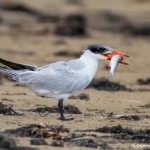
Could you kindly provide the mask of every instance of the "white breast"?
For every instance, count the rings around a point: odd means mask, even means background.
[[[98,67],[99,61],[95,59],[94,59],[87,55],[84,55],[80,57],[80,60],[83,61],[86,67],[85,66],[85,71],[88,75],[91,80],[93,79],[98,69]]]

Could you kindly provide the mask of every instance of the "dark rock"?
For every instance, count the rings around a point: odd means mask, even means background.
[[[55,30],[55,32],[57,35],[72,36],[82,36],[86,35],[86,18],[84,16],[77,14],[73,14],[75,15],[70,15],[65,18],[63,22],[58,24]]]
[[[112,82],[107,79],[103,78],[98,78],[100,79],[95,79],[89,84],[88,89],[90,87],[95,88],[99,90],[115,91],[132,91],[132,90],[128,88],[124,85],[120,84],[116,82]]]

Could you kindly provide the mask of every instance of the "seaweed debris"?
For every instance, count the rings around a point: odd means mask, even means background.
[[[13,106],[10,106],[6,105],[1,102],[0,103],[0,114],[7,115],[14,115],[18,116],[23,115],[23,113],[18,111],[16,111],[11,107]]]
[[[47,113],[45,112],[52,113],[58,113],[59,111],[57,106],[50,107],[44,106],[40,106],[42,107],[36,107],[38,108],[27,110],[29,111],[41,113]],[[72,105],[65,105],[64,108],[64,112],[68,114],[82,114],[82,112],[76,107]]]
[[[70,129],[65,128],[61,124],[61,126],[52,125],[48,126],[49,125],[45,126],[36,124],[33,124],[29,125],[15,129],[6,130],[5,133],[14,135],[19,136],[29,137],[40,138],[46,138],[50,137],[55,140],[59,140],[64,138],[64,137],[68,136],[69,130]],[[35,144],[36,142],[38,143],[37,141],[33,141],[31,142]]]
[[[83,130],[79,130],[77,131],[84,132],[96,132],[105,133],[109,133],[114,134],[110,136],[106,136],[106,138],[110,138],[111,137],[115,139],[121,140],[125,140],[127,142],[134,142],[145,143],[149,143],[150,141],[150,129],[141,130],[143,129],[138,130],[134,130],[130,128],[126,127],[122,127],[121,125],[116,125],[118,126],[114,126],[110,127],[106,126],[99,128],[95,129]]]
[[[130,120],[137,121],[141,120],[142,117],[146,117],[145,116],[141,116],[133,114],[117,114],[109,113],[107,117],[110,118],[120,119],[125,120]]]
[[[15,150],[36,150],[36,148],[33,148],[25,146],[17,146],[16,141],[13,139],[3,135],[0,135],[0,149]]]
[[[145,79],[141,79],[141,78],[137,80],[137,83],[140,85],[150,85],[150,78]]]
[[[84,147],[99,148],[103,149],[104,150],[111,150],[111,148],[106,142],[100,141],[100,139],[96,136],[84,134],[79,133],[79,134],[73,132],[72,134],[68,129],[63,126],[59,126],[53,125],[48,126],[32,124],[16,129],[7,130],[3,133],[8,134],[10,134],[22,137],[32,137],[31,142],[30,140],[31,145],[47,145],[59,147],[63,147],[66,142],[69,145],[75,145]],[[51,138],[53,139],[52,143],[48,144],[45,139],[46,138]],[[91,136],[93,137],[90,137]]]
[[[128,88],[124,85],[121,84],[117,82],[112,82],[105,78],[100,78],[98,79],[94,79],[90,84],[88,87],[88,88],[92,87],[93,88],[97,88],[95,89],[100,90],[115,91],[132,91],[132,89]]]

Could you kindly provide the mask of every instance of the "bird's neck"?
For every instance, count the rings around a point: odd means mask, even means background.
[[[90,79],[92,80],[94,77],[98,69],[98,67],[99,61],[91,56],[91,55],[84,53],[85,54],[81,55],[80,60],[84,62],[82,63],[84,63],[86,67],[85,66],[85,70],[89,76]]]

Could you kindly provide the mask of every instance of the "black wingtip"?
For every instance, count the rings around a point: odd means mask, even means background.
[[[12,69],[17,70],[29,70],[34,71],[36,68],[34,66],[30,65],[21,64],[9,61],[5,60],[1,58],[0,59],[0,63],[1,63],[6,66]]]

